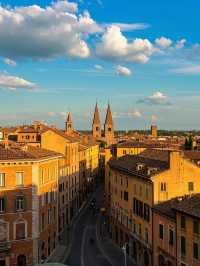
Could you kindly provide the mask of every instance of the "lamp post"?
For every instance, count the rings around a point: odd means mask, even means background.
[[[127,253],[126,252],[128,243],[127,242],[125,243],[124,244],[122,248],[123,252],[124,252],[125,264],[123,265],[127,266]]]

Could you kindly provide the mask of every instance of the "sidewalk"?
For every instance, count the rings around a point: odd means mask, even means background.
[[[125,264],[125,257],[123,251],[116,245],[113,242],[109,237],[105,235],[101,236],[100,229],[100,227],[102,223],[102,217],[100,216],[97,223],[97,235],[99,243],[99,247],[104,256],[105,256],[112,266],[124,266]],[[132,266],[136,265],[132,259],[127,255],[126,257],[127,259],[127,266]]]

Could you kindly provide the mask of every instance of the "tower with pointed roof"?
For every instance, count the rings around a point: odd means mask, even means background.
[[[67,134],[71,134],[73,131],[73,124],[71,116],[71,115],[70,111],[67,116],[67,118],[65,124],[65,133]]]
[[[94,115],[93,120],[92,129],[92,133],[94,138],[99,139],[101,138],[101,126],[99,113],[98,104],[96,103]]]
[[[104,134],[105,140],[108,146],[109,145],[113,144],[115,143],[114,132],[114,125],[112,117],[112,115],[110,105],[109,103],[107,109],[106,117],[104,125]]]

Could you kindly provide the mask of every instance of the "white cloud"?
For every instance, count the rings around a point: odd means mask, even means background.
[[[20,88],[29,90],[33,90],[37,88],[36,84],[19,77],[15,76],[13,76],[5,74],[0,74],[0,88],[5,89],[11,90],[15,90]]]
[[[94,64],[94,68],[98,70],[103,70],[103,66],[101,65],[96,64],[95,66]]]
[[[133,117],[138,118],[142,117],[142,113],[141,112],[136,110],[136,111],[133,112]]]
[[[152,95],[138,101],[138,103],[143,103],[153,105],[171,105],[171,101],[170,103],[168,96],[159,91],[156,92],[152,94]]]
[[[200,75],[200,65],[191,65],[193,66],[188,66],[176,68],[170,70],[169,72],[172,73],[186,75]]]
[[[119,27],[121,31],[130,31],[139,30],[146,29],[150,27],[150,25],[146,23],[111,23],[111,25],[107,24],[105,25],[108,26],[115,26]]]
[[[0,55],[6,58],[14,59],[17,58],[23,58],[46,59],[60,57],[73,57],[86,58],[90,56],[90,50],[84,38],[84,34],[92,34],[101,30],[94,21],[90,17],[89,13],[87,12],[80,16],[76,15],[77,8],[77,4],[66,1],[59,1],[49,6],[42,8],[36,5],[25,7],[18,7],[12,8],[0,6]]]
[[[103,34],[101,42],[97,45],[96,52],[98,56],[106,59],[115,60],[121,60],[134,62],[141,63],[147,63],[149,60],[154,51],[154,48],[150,41],[146,39],[141,39],[137,38],[129,43],[128,40],[121,32],[120,28],[114,25],[109,27],[108,27],[105,33]]]
[[[155,41],[155,42],[159,47],[164,49],[170,47],[172,44],[172,40],[168,38],[164,37],[160,37],[162,38],[157,38]]]
[[[174,46],[178,49],[179,49],[183,48],[186,42],[186,39],[182,39],[176,42],[176,46]]]
[[[77,3],[69,2],[66,0],[63,1],[63,0],[59,1],[58,1],[54,3],[54,7],[56,11],[57,10],[58,12],[62,11],[60,12],[70,12],[74,13],[78,11],[78,8]]]
[[[15,61],[8,58],[5,58],[4,61],[4,63],[8,65],[13,67],[17,66],[17,63]]]
[[[116,67],[116,73],[121,76],[130,76],[132,73],[130,69],[126,67],[119,65]]]

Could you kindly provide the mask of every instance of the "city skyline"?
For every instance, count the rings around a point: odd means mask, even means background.
[[[0,40],[0,73],[1,125],[14,125],[22,123],[29,123],[34,120],[42,120],[63,128],[66,115],[70,110],[76,129],[90,129],[96,100],[99,104],[102,124],[104,120],[105,110],[109,100],[116,129],[148,129],[152,121],[157,123],[160,129],[199,129],[198,117],[200,93],[198,85],[200,81],[200,48],[198,32],[198,24],[200,19],[198,15],[200,4],[195,1],[182,1],[181,7],[177,1],[170,1],[163,3],[156,1],[150,2],[145,0],[132,2],[127,0],[122,3],[111,0],[81,1],[30,1],[13,1],[9,0],[1,2],[0,15]]]

